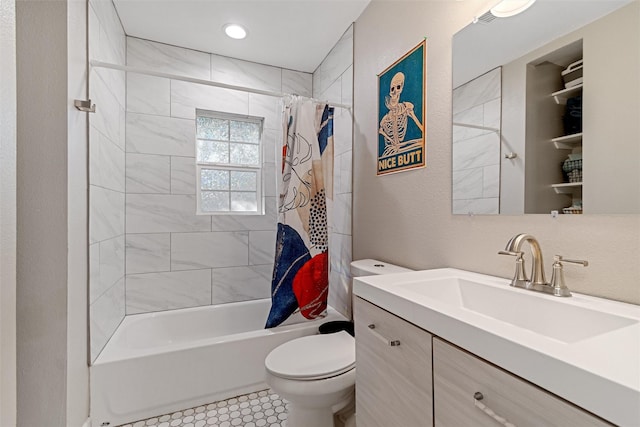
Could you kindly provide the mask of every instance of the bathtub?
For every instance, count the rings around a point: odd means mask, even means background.
[[[127,316],[90,369],[91,383],[91,413],[92,427],[114,426],[208,403],[267,388],[264,378],[264,359],[273,348],[292,339],[317,333],[318,325],[328,321],[346,319],[330,307],[326,318],[311,321],[304,319],[298,312],[279,327],[267,330],[263,329],[270,306],[270,299],[259,300]]]

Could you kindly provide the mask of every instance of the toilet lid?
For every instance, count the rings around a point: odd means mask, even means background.
[[[292,340],[279,346],[269,353],[265,360],[265,368],[273,375],[284,378],[309,380],[323,378],[327,378],[341,374],[355,367],[355,339],[345,331],[336,333],[308,336]]]

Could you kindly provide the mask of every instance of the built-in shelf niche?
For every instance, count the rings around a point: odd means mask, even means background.
[[[567,99],[581,95],[584,89],[583,83],[579,83],[567,88],[562,78],[562,72],[570,65],[583,58],[583,44],[581,39],[543,55],[527,65],[527,86],[526,101],[527,115],[525,181],[525,213],[547,213],[580,204],[582,197],[582,182],[568,184],[561,168],[569,153],[581,153],[584,134],[582,132],[566,135],[563,123]]]

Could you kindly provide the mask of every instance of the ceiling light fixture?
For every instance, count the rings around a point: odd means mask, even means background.
[[[510,17],[518,14],[524,11],[530,7],[536,0],[503,0],[497,4],[497,5],[490,9],[491,14],[497,17],[501,18]]]
[[[226,35],[231,38],[236,39],[243,39],[246,37],[247,33],[245,29],[241,26],[237,24],[226,24],[223,28]]]

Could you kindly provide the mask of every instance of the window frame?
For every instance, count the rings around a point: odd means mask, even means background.
[[[195,138],[196,194],[196,215],[251,215],[256,216],[265,214],[265,207],[263,181],[262,176],[264,169],[264,144],[263,140],[264,132],[264,118],[261,117],[230,113],[201,109],[196,109]],[[248,172],[256,172],[256,211],[204,211],[202,208],[202,193],[209,191],[201,188],[201,176],[202,170],[218,170]],[[199,117],[204,117],[234,121],[251,123],[255,123],[259,125],[259,136],[257,144],[239,141],[232,141],[230,134],[228,140],[224,141],[208,139],[198,138],[197,129],[197,121]],[[209,162],[203,162],[198,160],[198,141],[220,141],[220,142],[257,145],[259,158],[257,165],[246,165],[231,163]],[[231,191],[229,186],[228,194],[230,198],[232,193],[242,193],[242,191]],[[252,191],[246,191],[246,193],[255,193]],[[231,209],[231,198],[229,206]]]

